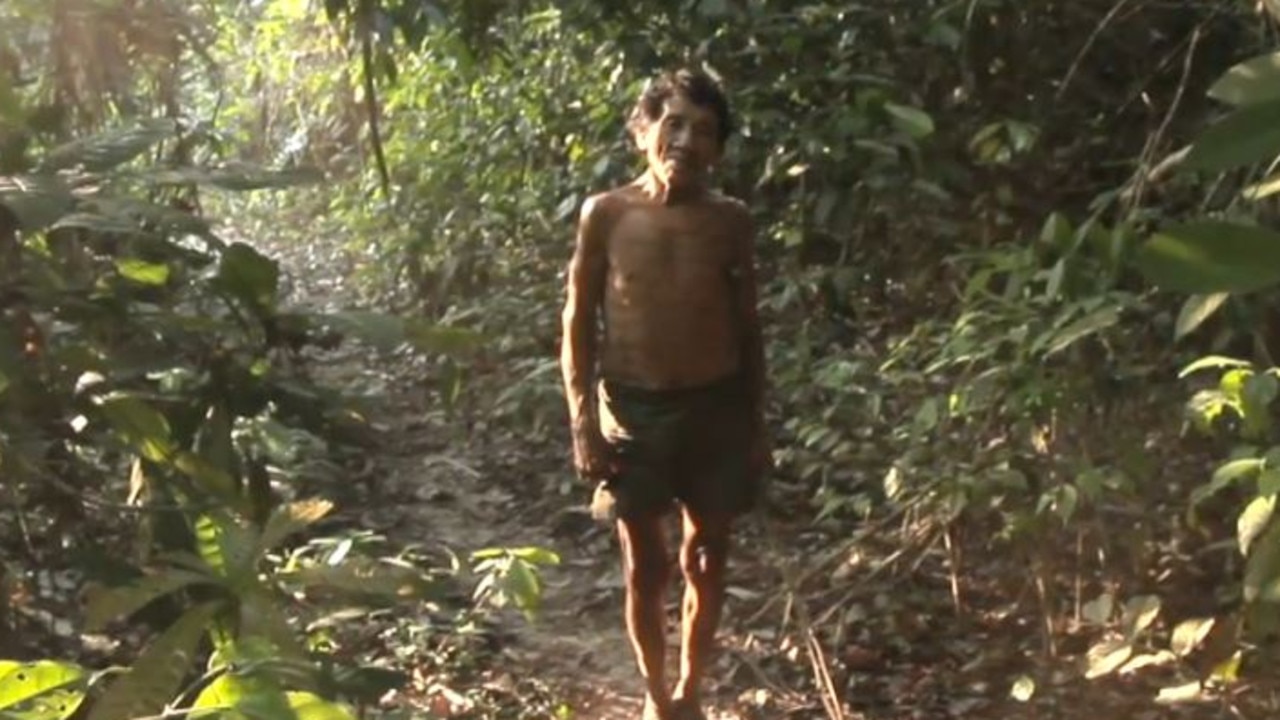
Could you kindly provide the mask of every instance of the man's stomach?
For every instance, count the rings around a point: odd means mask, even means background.
[[[606,334],[601,356],[602,376],[615,383],[647,389],[670,389],[691,388],[712,384],[737,372],[740,364],[740,354],[736,340],[727,327],[712,327],[669,321],[663,325],[626,329],[616,328]]]

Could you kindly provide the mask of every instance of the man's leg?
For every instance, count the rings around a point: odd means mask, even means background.
[[[703,717],[698,709],[700,684],[711,656],[725,598],[725,573],[730,543],[731,518],[727,513],[692,512],[687,506],[683,512],[683,539],[680,554],[680,563],[686,584],[683,605],[680,677],[673,695],[682,712],[691,713],[683,717]]]
[[[646,682],[648,696],[646,702],[662,718],[668,718],[670,700],[665,681],[665,618],[663,598],[670,567],[662,530],[661,513],[653,512],[637,517],[626,517],[618,521],[620,542],[623,555],[626,590],[625,620],[640,671]]]

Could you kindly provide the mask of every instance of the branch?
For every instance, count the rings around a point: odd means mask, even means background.
[[[369,122],[370,136],[383,194],[389,203],[392,199],[389,173],[380,133],[378,105],[374,76],[372,34],[373,22],[368,11],[360,19],[358,25],[361,36],[361,44],[364,93]]]

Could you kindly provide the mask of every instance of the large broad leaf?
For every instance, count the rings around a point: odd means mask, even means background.
[[[1193,144],[1184,161],[1185,168],[1211,171],[1225,171],[1260,163],[1269,163],[1280,154],[1280,100],[1272,100],[1258,104],[1242,107],[1207,129]]]
[[[115,263],[117,271],[123,277],[138,284],[154,286],[161,286],[166,285],[170,277],[170,267],[163,263],[154,263],[135,258],[119,258]]]
[[[1208,92],[1210,97],[1229,104],[1238,106],[1255,105],[1273,100],[1280,99],[1280,52],[1260,56],[1234,66],[1214,83]]]
[[[51,150],[44,158],[39,170],[47,172],[79,167],[91,172],[103,172],[133,160],[154,145],[174,135],[177,129],[175,123],[169,120],[149,120],[135,127],[113,130],[88,138],[80,139]]]
[[[240,632],[242,637],[257,637],[268,641],[274,646],[278,656],[287,660],[302,661],[307,658],[307,652],[298,639],[282,607],[260,584],[243,591],[240,601]]]
[[[158,598],[192,585],[211,582],[211,577],[199,573],[176,569],[170,569],[155,575],[148,576],[127,586],[114,588],[95,588],[89,592],[85,623],[87,631],[98,632],[114,619],[128,617]]]
[[[1243,587],[1244,600],[1250,603],[1259,601],[1280,602],[1280,523],[1271,523],[1261,537],[1256,540],[1252,553],[1246,565]]]
[[[35,706],[35,701],[76,685],[74,690],[61,693],[55,706],[45,711],[65,711],[62,717],[69,716],[78,707],[87,679],[85,671],[76,665],[51,661],[42,661],[30,663],[20,663],[9,661],[0,661],[0,711],[7,715],[30,715],[33,711],[39,713],[41,709]],[[75,696],[73,705],[70,696]]]
[[[194,711],[188,716],[192,720],[210,720],[215,717],[224,720],[288,720],[294,716],[286,694],[273,682],[261,677],[250,677],[224,673],[204,688],[193,704]]]
[[[114,429],[144,457],[154,462],[164,463],[169,461],[174,451],[170,428],[165,416],[141,398],[125,394],[114,394],[98,399],[103,414]]]
[[[1180,339],[1198,328],[1222,306],[1230,296],[1230,293],[1220,293],[1199,294],[1192,296],[1186,300],[1179,314],[1175,327],[1175,340]]]
[[[277,263],[246,244],[234,243],[226,248],[221,259],[218,275],[218,282],[229,292],[241,300],[254,307],[265,308],[274,305],[278,289],[279,267]]]
[[[196,532],[197,546],[200,556],[216,575],[224,579],[233,587],[242,587],[254,579],[257,559],[255,542],[250,531],[225,512],[201,515],[196,522]]]
[[[1261,228],[1220,221],[1201,221],[1170,227],[1156,234],[1140,249],[1136,261],[1139,270],[1149,281],[1166,289],[1190,293],[1249,292],[1265,288],[1280,281],[1280,233]]]
[[[912,137],[918,139],[922,139],[933,134],[935,127],[933,119],[925,112],[917,108],[890,102],[886,102],[884,108],[891,117],[895,126]]]
[[[312,693],[298,691],[286,693],[290,707],[298,720],[356,720],[356,716],[346,706],[328,701]]]
[[[0,177],[0,204],[9,209],[17,219],[23,229],[28,232],[37,232],[49,227],[74,209],[76,201],[69,187],[57,176],[15,176],[11,177]]]
[[[1270,521],[1274,511],[1276,500],[1275,496],[1260,496],[1253,499],[1237,519],[1237,531],[1240,553],[1247,556],[1251,545],[1267,526]]]
[[[219,603],[208,603],[191,609],[154,641],[134,664],[129,673],[111,684],[89,713],[88,720],[126,720],[157,715],[176,695],[188,670],[195,659],[201,637],[210,621],[221,607]]]

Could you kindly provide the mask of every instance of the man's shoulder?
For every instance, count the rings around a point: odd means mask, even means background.
[[[584,220],[595,217],[615,216],[625,210],[636,205],[640,198],[637,190],[632,186],[623,186],[590,195],[583,202],[581,216]]]

